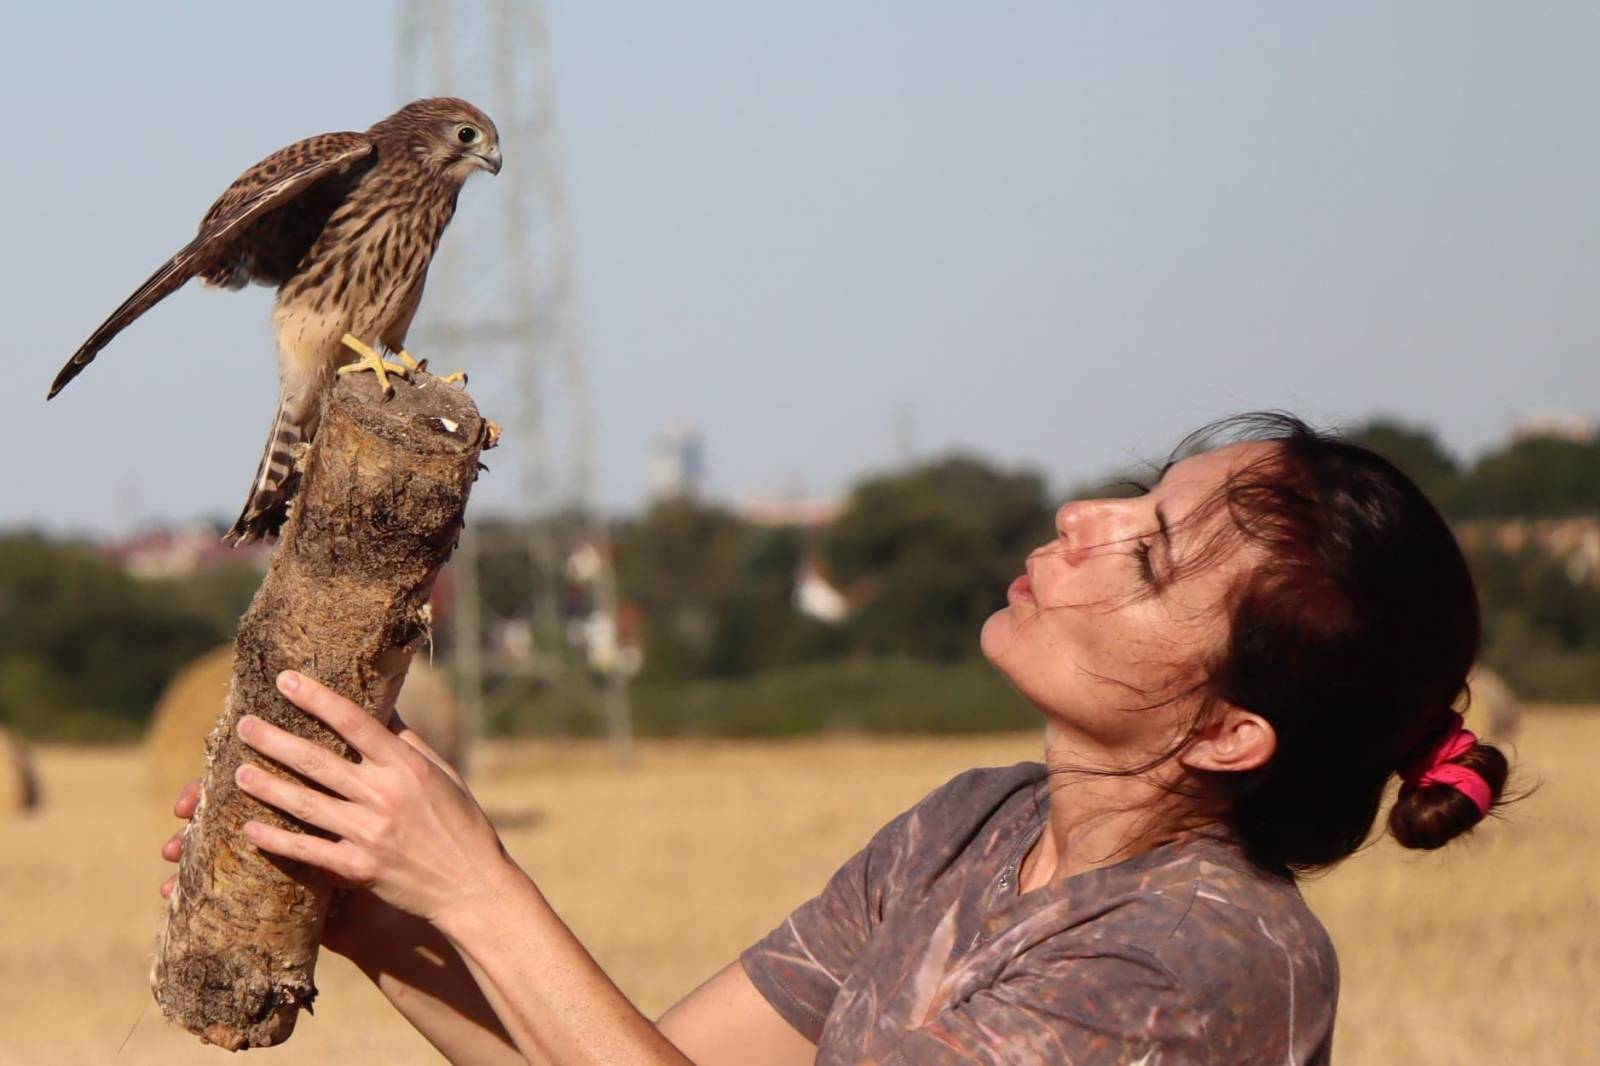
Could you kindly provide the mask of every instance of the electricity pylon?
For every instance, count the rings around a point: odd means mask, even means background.
[[[471,183],[430,272],[429,295],[412,336],[414,348],[440,367],[467,367],[491,417],[507,402],[515,406],[497,456],[510,452],[517,460],[528,531],[527,552],[536,578],[529,619],[531,633],[549,638],[564,631],[554,592],[562,586],[566,545],[558,543],[552,519],[560,512],[577,517],[578,536],[596,548],[599,565],[587,574],[594,614],[615,634],[617,598],[607,533],[597,514],[593,452],[594,431],[584,343],[576,296],[571,227],[566,198],[545,13],[542,0],[400,0],[396,77],[399,101],[434,95],[459,95],[482,107],[497,124],[506,165],[500,175]],[[478,722],[492,673],[537,670],[546,682],[598,692],[601,714],[616,758],[625,762],[632,746],[626,674],[617,661],[599,665],[599,687],[583,681],[594,663],[579,662],[563,641],[521,665],[486,660],[485,628],[479,585],[480,539],[470,522],[455,556],[456,587],[454,632],[458,672],[466,711]],[[563,427],[566,447],[556,446]]]

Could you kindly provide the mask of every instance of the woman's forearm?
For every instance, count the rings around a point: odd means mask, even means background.
[[[409,731],[391,732],[360,707],[308,677],[287,670],[277,679],[283,695],[338,734],[361,756],[359,761],[329,758],[326,749],[251,715],[239,719],[238,734],[255,750],[305,778],[301,781],[242,765],[234,778],[244,792],[326,833],[304,833],[252,819],[240,831],[265,852],[313,865],[360,887],[385,906],[426,919],[453,944],[516,1047],[528,1059],[539,1062],[684,1063],[688,1061],[615,987],[508,856],[493,826],[458,776]],[[429,993],[415,938],[398,938],[403,945],[373,972],[391,972],[390,999],[427,1034],[483,1047],[465,1020],[471,1017],[448,953],[437,953],[437,993]]]
[[[519,1066],[525,1061],[451,941],[425,921],[366,897],[352,903],[339,928],[339,947],[385,995],[394,1007],[452,1063]]]
[[[494,877],[498,893],[491,905],[480,902],[441,916],[438,926],[458,951],[517,1047],[532,1062],[559,1064],[579,1063],[680,1064],[690,1063],[621,992],[562,921],[530,879],[508,860]]]

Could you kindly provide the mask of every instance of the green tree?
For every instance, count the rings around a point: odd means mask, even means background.
[[[1461,475],[1460,466],[1431,429],[1413,425],[1388,417],[1379,417],[1355,427],[1346,434],[1347,438],[1385,457],[1409,477],[1440,507],[1448,506]]]
[[[1546,517],[1600,513],[1600,442],[1582,442],[1552,437],[1523,438],[1481,458],[1463,478],[1452,498],[1451,512],[1461,517],[1478,518]]]
[[[1503,674],[1520,694],[1537,699],[1592,701],[1600,697],[1600,587],[1591,579],[1576,578],[1562,562],[1535,548],[1508,553],[1485,543],[1468,541],[1467,550],[1484,608],[1485,625],[1483,658]]]
[[[826,554],[837,580],[862,602],[849,624],[857,648],[875,654],[900,654],[948,662],[975,653],[978,630],[986,616],[1004,604],[1005,586],[1020,572],[1026,552],[1050,538],[1053,512],[1045,500],[1042,478],[1032,471],[1005,472],[969,456],[954,456],[902,472],[869,479],[855,487],[844,513],[826,537]]]
[[[792,603],[796,575],[808,551],[807,534],[795,529],[749,529],[744,539],[733,585],[722,600],[709,654],[708,671],[717,676],[737,676],[760,670],[771,670],[843,654],[849,646],[845,629],[820,622],[801,614]]]
[[[793,544],[754,528],[723,508],[688,499],[657,502],[642,518],[619,529],[617,537],[619,581],[624,596],[640,608],[646,620],[647,640],[644,680],[679,680],[710,675],[743,673],[757,665],[759,645],[776,639],[776,632],[792,623],[788,600],[797,554]]]
[[[140,581],[127,576],[118,565],[87,546],[55,544],[36,534],[0,535],[0,718],[33,737],[98,739],[136,736],[162,688],[177,669],[232,635],[240,599],[249,599],[239,575],[210,575],[198,581]]]

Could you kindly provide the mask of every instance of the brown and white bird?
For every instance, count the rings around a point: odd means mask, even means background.
[[[252,282],[278,287],[275,321],[281,391],[267,446],[243,510],[226,537],[235,543],[273,534],[285,519],[297,446],[313,439],[326,392],[337,373],[371,369],[389,395],[388,376],[420,368],[403,347],[440,237],[454,212],[461,186],[475,169],[498,173],[502,159],[495,125],[483,112],[462,99],[436,98],[414,101],[363,133],[343,132],[313,136],[275,152],[240,176],[205,214],[196,237],[151,275],[90,337],[56,376],[48,395],[53,398],[125,327],[193,277],[233,290]],[[398,356],[402,364],[386,362],[374,349],[379,345]]]

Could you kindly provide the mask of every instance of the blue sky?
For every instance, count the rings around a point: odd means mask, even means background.
[[[1513,419],[1550,412],[1599,413],[1600,115],[1600,7],[1577,3],[1132,4],[876,2],[553,3],[551,29],[594,400],[601,498],[620,509],[641,499],[650,437],[674,421],[702,427],[712,492],[730,498],[791,488],[828,493],[897,458],[897,427],[909,416],[920,456],[959,448],[1038,467],[1059,487],[1154,454],[1212,416],[1272,405],[1330,422],[1386,411],[1435,425],[1464,454],[1499,440]],[[275,394],[268,293],[184,289],[126,333],[57,401],[42,402],[52,374],[107,312],[189,235],[208,204],[240,171],[276,147],[313,132],[366,126],[394,108],[394,6],[368,2],[247,4],[9,5],[0,18],[0,189],[8,206],[0,287],[12,403],[1,437],[0,524],[101,531],[205,515],[232,517],[254,469]],[[518,480],[498,469],[480,484],[480,507],[515,507]]]

